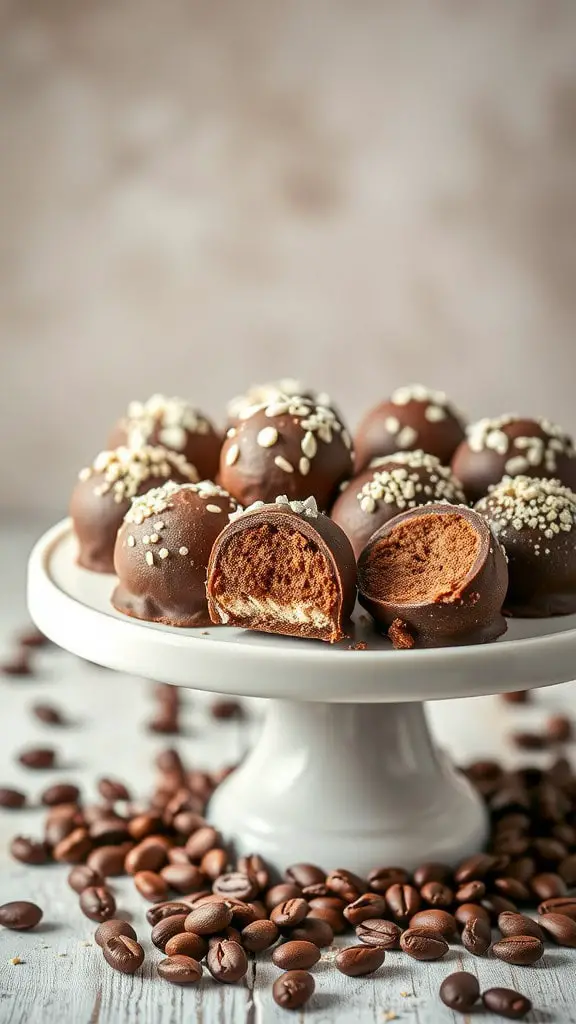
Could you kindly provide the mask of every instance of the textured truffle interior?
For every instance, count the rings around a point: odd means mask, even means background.
[[[280,614],[284,608],[290,617],[297,616],[299,608],[303,616],[309,617],[309,610],[315,609],[328,619],[337,613],[338,592],[328,560],[316,544],[294,529],[266,523],[252,528],[243,529],[233,536],[220,554],[217,575],[213,583],[214,593],[220,605],[236,615],[260,610]]]
[[[429,514],[408,519],[396,526],[390,533],[375,544],[364,566],[365,586],[372,595],[386,601],[409,604],[448,599],[458,591],[478,556],[480,545],[480,536],[463,516],[452,514]]]

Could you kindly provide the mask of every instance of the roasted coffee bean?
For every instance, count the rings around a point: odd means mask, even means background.
[[[208,948],[209,949],[215,944],[224,940],[233,941],[242,945],[241,938],[241,932],[233,926],[228,926],[227,928],[215,935],[212,935],[207,938]]]
[[[483,880],[494,871],[494,869],[498,864],[498,858],[492,855],[479,853],[468,858],[459,865],[454,875],[454,879],[459,886],[471,881],[478,880]]]
[[[186,955],[171,955],[160,961],[157,965],[157,972],[162,979],[173,984],[182,985],[194,984],[200,981],[203,971],[202,966],[196,959]]]
[[[501,913],[510,912],[517,912],[517,906],[513,901],[494,893],[490,893],[481,902],[482,907],[487,911],[492,922],[496,923],[498,918]]]
[[[11,840],[10,847],[10,852],[12,857],[16,860],[28,865],[38,865],[45,864],[48,860],[48,852],[44,843],[24,836],[16,836]]]
[[[353,927],[370,918],[380,918],[386,913],[386,902],[382,895],[375,893],[365,893],[344,909],[343,915]]]
[[[95,942],[102,948],[108,940],[120,936],[125,936],[137,941],[137,935],[134,929],[127,921],[120,919],[112,919],[101,923],[96,930],[94,936]]]
[[[530,841],[528,837],[515,831],[498,833],[495,837],[492,846],[495,854],[503,854],[513,858],[517,858],[525,855],[530,847]]]
[[[49,787],[42,793],[41,800],[42,804],[50,807],[63,804],[75,803],[78,799],[80,794],[79,788],[72,784],[59,783]]]
[[[0,674],[12,677],[19,677],[30,676],[34,674],[30,656],[26,649],[20,649],[11,657],[0,665]]]
[[[143,813],[135,816],[128,822],[127,828],[131,838],[139,842],[146,837],[158,832],[162,825],[161,819],[155,815],[147,813]]]
[[[200,862],[206,853],[216,847],[222,846],[222,836],[217,830],[210,826],[203,826],[192,833],[189,837],[186,843],[186,850],[191,861]]]
[[[232,909],[224,902],[211,902],[194,906],[186,918],[185,930],[193,932],[199,935],[211,935],[223,930],[232,923]]]
[[[488,920],[477,917],[473,917],[468,921],[461,934],[461,941],[466,950],[476,956],[481,956],[485,954],[490,947],[492,939],[491,932],[491,928]]]
[[[293,883],[303,888],[307,886],[319,884],[324,884],[326,879],[326,872],[316,865],[307,863],[298,863],[290,866],[286,869],[285,878],[288,883]]]
[[[128,874],[134,875],[141,871],[150,871],[157,872],[166,865],[167,855],[167,850],[165,844],[158,842],[154,836],[148,836],[130,850],[125,859],[125,869]]]
[[[513,990],[504,988],[493,988],[486,991],[482,994],[482,1000],[486,1009],[509,1019],[520,1019],[528,1014],[532,1008],[532,1003],[527,997]]]
[[[522,750],[542,750],[548,745],[549,740],[546,735],[530,731],[518,731],[511,734],[511,738],[515,745]]]
[[[448,883],[452,875],[452,870],[448,865],[438,862],[426,862],[418,867],[415,871],[413,877],[414,884],[418,889],[430,882]],[[409,881],[407,877],[402,881]]]
[[[492,884],[497,893],[505,898],[517,903],[529,902],[531,898],[530,892],[526,885],[516,879],[507,877],[493,879]]]
[[[530,856],[523,856],[512,861],[508,867],[507,871],[508,877],[514,877],[525,884],[527,884],[532,876],[536,873],[536,864],[534,859]]]
[[[573,733],[572,724],[569,718],[560,714],[551,716],[546,723],[545,729],[548,740],[553,743],[564,743],[570,741]]]
[[[567,888],[566,884],[559,874],[549,872],[534,875],[529,884],[532,893],[541,901],[543,901],[567,895]]]
[[[479,904],[473,903],[462,904],[455,909],[454,916],[458,926],[463,929],[471,920],[481,919],[490,924],[490,916],[487,910]]]
[[[56,845],[53,850],[53,857],[56,861],[65,863],[74,864],[82,863],[86,859],[92,848],[92,842],[87,830],[84,828],[76,828]]]
[[[264,908],[261,909],[257,901],[251,902],[250,903],[228,897],[226,897],[226,902],[232,911],[233,915],[232,924],[236,927],[241,930],[249,924],[257,920],[267,918],[267,914]]]
[[[258,895],[259,887],[255,877],[236,871],[221,875],[213,882],[213,892],[223,897],[230,897],[244,901],[253,899]]]
[[[52,705],[39,703],[34,705],[31,710],[35,718],[36,718],[44,724],[58,726],[66,725],[66,719],[58,709]]]
[[[530,691],[522,690],[513,691],[500,694],[501,699],[506,702],[512,704],[526,704],[531,698]]]
[[[112,845],[131,840],[127,822],[118,816],[110,814],[109,815],[100,817],[90,825],[90,835],[95,844],[100,845]]]
[[[329,909],[342,913],[347,905],[341,898],[329,894],[329,895],[316,896],[308,901],[309,903],[309,907],[314,910],[321,909]]]
[[[134,884],[138,892],[149,902],[156,903],[165,901],[168,894],[169,887],[166,881],[156,872],[144,870],[145,871],[138,871],[134,876]]]
[[[419,910],[421,903],[419,892],[413,886],[405,885],[395,884],[386,891],[385,896],[386,906],[396,921],[400,923],[405,923]]]
[[[406,953],[415,959],[425,961],[437,960],[443,957],[448,952],[449,946],[442,936],[431,932],[418,929],[408,929],[401,934],[400,941],[400,948]]]
[[[301,887],[294,884],[286,883],[281,883],[268,890],[265,897],[265,902],[266,908],[270,911],[276,906],[289,900],[302,897],[302,891]]]
[[[533,935],[517,935],[503,938],[492,946],[492,953],[499,959],[509,964],[518,965],[531,965],[543,957],[544,949],[542,941]]]
[[[169,864],[163,868],[160,873],[162,877],[169,887],[180,893],[185,893],[193,891],[194,889],[201,890],[205,884],[205,878],[199,869],[195,866],[188,863],[186,864]]]
[[[88,865],[80,864],[72,868],[67,879],[69,885],[73,890],[79,894],[86,888],[91,887],[98,887],[104,885],[104,877],[97,871]]]
[[[151,934],[151,938],[154,945],[163,951],[169,939],[185,931],[186,913],[172,915],[158,921],[153,927]]]
[[[498,927],[503,937],[524,936],[526,935],[535,937],[542,941],[544,940],[544,935],[538,923],[528,916],[516,913],[506,912],[499,915],[498,920]]]
[[[263,859],[257,854],[250,854],[252,855],[238,857],[237,868],[239,872],[255,879],[260,892],[269,885],[269,871]]]
[[[308,914],[309,908],[307,903],[304,899],[299,898],[288,900],[280,904],[273,909],[270,914],[270,919],[280,928],[291,928],[300,924]]]
[[[163,707],[148,721],[147,726],[148,731],[162,735],[178,735],[180,731],[180,724],[177,710],[169,707]]]
[[[125,844],[118,846],[111,845],[99,847],[91,851],[87,859],[87,865],[97,871],[104,877],[116,877],[125,874],[125,861],[129,847],[127,849]]]
[[[202,858],[200,862],[200,872],[214,882],[220,876],[226,873],[228,861],[228,854],[223,848],[214,848],[207,851]]]
[[[461,1013],[468,1013],[476,1003],[480,996],[480,988],[478,980],[475,975],[465,971],[457,971],[445,978],[440,987],[439,994],[442,1001],[448,1007]]]
[[[332,895],[325,883],[318,883],[303,887],[302,892],[306,899],[310,900],[310,899],[318,897],[328,897]]]
[[[168,865],[185,865],[190,866],[190,861],[184,847],[172,847],[167,851],[168,861]],[[196,871],[201,870],[194,866]],[[206,882],[204,875],[204,884]]]
[[[146,919],[151,926],[155,925],[160,921],[176,914],[185,914],[186,916],[190,913],[191,907],[187,902],[181,901],[166,901],[166,902],[155,904],[148,908],[146,915]]]
[[[452,939],[456,933],[456,921],[453,915],[444,910],[436,909],[426,909],[417,913],[410,918],[409,927],[421,931],[428,931],[434,934],[439,934],[443,937],[448,940]]]
[[[563,897],[552,898],[544,901],[537,907],[539,915],[551,913],[560,913],[573,919],[576,920],[576,898],[567,896]]]
[[[420,894],[422,899],[433,907],[442,908],[447,908],[454,902],[454,893],[449,887],[442,883],[438,882],[428,882],[421,887]]]
[[[368,875],[368,881],[370,889],[382,895],[393,885],[398,884],[405,884],[409,882],[409,874],[405,869],[394,866],[383,866],[371,870]]]
[[[16,639],[20,646],[27,648],[37,648],[51,645],[49,640],[35,625],[31,625],[18,633]]]
[[[171,810],[172,800],[165,811],[164,818],[167,824],[171,824],[178,834],[184,839],[186,839],[199,829],[204,827],[206,823],[201,814],[193,810],[180,810],[172,816]]]
[[[23,931],[29,930],[35,927],[39,923],[43,916],[43,912],[40,907],[33,903],[28,901],[13,901],[0,906],[0,925],[10,930]]]
[[[301,923],[294,928],[289,929],[288,933],[291,939],[309,941],[322,948],[332,945],[334,938],[334,934],[332,929],[326,921],[316,917],[315,914],[310,914]]]
[[[355,945],[339,950],[334,961],[337,968],[341,973],[351,977],[357,977],[372,974],[383,964],[385,957],[385,949],[381,947],[372,947],[365,945]]]
[[[20,809],[26,804],[26,795],[22,792],[18,790],[4,787],[0,788],[0,807],[4,809]]]
[[[475,880],[465,884],[458,889],[455,895],[455,900],[462,904],[475,902],[483,898],[486,893],[486,886],[484,882],[479,880]]]
[[[309,969],[319,960],[321,955],[319,947],[309,941],[301,940],[290,940],[276,947],[272,955],[272,960],[275,965],[283,970]]]
[[[105,886],[92,886],[83,890],[80,894],[79,904],[81,909],[85,916],[94,921],[100,923],[113,918],[116,908],[116,902],[114,897],[110,890]]]
[[[158,753],[155,759],[156,767],[163,773],[173,773],[177,774],[183,779],[185,775],[185,769],[179,753],[175,748],[166,748]]]
[[[341,896],[347,903],[351,903],[364,893],[368,891],[368,886],[366,882],[358,876],[351,872],[344,869],[336,869],[329,874],[326,878],[326,885],[328,889],[336,895]]]
[[[276,942],[279,936],[279,932],[276,926],[272,921],[265,919],[253,921],[244,928],[241,933],[241,943],[245,949],[253,953],[260,952],[268,948]]]
[[[181,932],[174,935],[166,942],[164,950],[167,956],[183,955],[192,957],[194,959],[200,961],[204,958],[208,950],[208,943],[205,938],[190,932]]]
[[[99,794],[106,800],[113,802],[120,801],[129,801],[131,798],[130,793],[124,783],[114,779],[106,777],[103,777],[98,780],[97,786]]]
[[[275,980],[272,991],[274,1000],[283,1009],[298,1009],[304,1005],[315,991],[315,983],[311,974],[302,970],[288,971]]]
[[[207,967],[215,980],[225,983],[234,983],[240,980],[246,975],[248,968],[248,961],[244,949],[238,942],[227,940],[221,940],[210,947],[206,959]]]
[[[349,925],[344,917],[342,912],[328,908],[317,907],[312,909],[312,916],[316,919],[325,922],[331,928],[334,935],[343,933]]]
[[[399,948],[400,942],[401,930],[399,926],[393,922],[383,919],[369,919],[356,927],[356,935],[364,945],[375,947],[379,947],[390,950]]]
[[[576,854],[574,853],[567,856],[558,864],[558,873],[568,887],[573,889],[576,885]]]
[[[550,837],[540,837],[532,840],[532,850],[538,858],[539,865],[546,869],[556,869],[568,854],[567,846],[557,839]]]
[[[42,770],[54,767],[56,756],[55,750],[51,748],[31,748],[21,752],[18,758],[21,765],[34,770]]]
[[[228,699],[218,699],[213,701],[210,707],[210,711],[213,718],[217,720],[223,720],[240,719],[244,717],[244,709],[242,704],[236,700]]]
[[[110,938],[103,946],[103,954],[106,961],[112,968],[126,974],[132,974],[141,967],[144,960],[144,950],[136,940],[128,936],[120,935]]]
[[[572,948],[576,947],[576,921],[569,917],[560,913],[551,913],[540,916],[539,923],[546,934],[550,938],[558,945]]]

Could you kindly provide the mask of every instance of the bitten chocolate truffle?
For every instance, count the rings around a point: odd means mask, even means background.
[[[454,504],[465,503],[463,491],[449,468],[442,465],[436,457],[420,451],[395,453],[388,458],[376,459],[371,466],[351,481],[336,500],[330,516],[347,533],[357,558],[375,531],[402,511],[432,502],[444,501]]]
[[[160,445],[183,455],[198,471],[198,479],[214,479],[217,472],[222,439],[208,418],[181,398],[155,394],[145,402],[131,401],[126,413],[115,426],[109,440],[109,447],[114,448],[120,445],[138,449],[145,445]]]
[[[351,440],[345,426],[332,409],[318,405],[303,396],[281,396],[269,404],[263,404],[244,410],[237,426],[229,428],[221,453],[219,475],[220,483],[245,507],[257,501],[273,502],[278,494],[285,493],[290,500],[301,500],[313,495],[321,510],[328,510],[338,492],[339,485],[352,474]]]
[[[402,513],[384,525],[371,539],[361,554],[358,565],[358,583],[361,603],[371,614],[380,627],[385,627],[395,648],[434,647],[482,643],[494,640],[506,631],[506,621],[501,613],[508,582],[506,555],[482,516],[464,506],[434,504]]]
[[[227,403],[227,412],[228,426],[236,426],[239,419],[243,418],[245,411],[255,406],[268,405],[277,401],[282,397],[293,396],[302,396],[317,404],[333,408],[332,402],[329,395],[325,392],[314,389],[293,378],[286,377],[273,381],[253,385],[243,394],[235,396]]]
[[[541,617],[576,613],[576,494],[556,481],[519,476],[514,478],[505,478],[476,504],[476,510],[486,518],[505,549],[508,557],[509,583],[503,609],[512,616]]]
[[[79,545],[77,561],[80,566],[93,571],[110,573],[114,571],[114,548],[118,531],[134,497],[171,479],[181,482],[198,480],[197,470],[183,456],[160,446],[146,446],[138,450],[120,447],[113,451],[100,452],[91,466],[82,470],[71,498],[70,513]]]
[[[272,504],[259,503],[235,516],[216,541],[209,561],[207,590],[210,615],[213,621],[248,629],[334,642],[346,636],[356,596],[356,564],[351,546],[343,531],[325,515],[319,513],[314,499],[290,502],[286,496],[281,496]]]
[[[500,482],[504,476],[514,477],[520,475],[538,478],[557,479],[572,490],[576,490],[576,454],[572,439],[558,426],[543,418],[527,419],[508,414],[496,419],[482,419],[468,428],[466,440],[461,443],[454,455],[452,462],[452,470],[461,483],[469,501],[474,503],[487,494],[491,486]]]
[[[237,509],[236,502],[220,487],[209,480],[195,484],[178,485],[172,482],[148,492],[133,502],[117,537],[114,562],[119,581],[112,597],[112,604],[119,611],[139,619],[182,627],[204,626],[210,624],[206,596],[206,578],[209,555],[216,538],[228,523],[228,516]]]
[[[365,469],[374,458],[388,456],[402,450],[422,450],[437,457],[443,465],[448,465],[455,450],[465,436],[462,418],[443,392],[430,390],[420,384],[397,388],[389,400],[378,405],[369,412],[360,423],[354,439],[356,474]]]

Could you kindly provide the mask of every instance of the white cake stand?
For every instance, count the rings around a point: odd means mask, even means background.
[[[280,870],[296,861],[312,861],[328,869],[342,865],[360,873],[380,864],[413,866],[425,859],[455,862],[482,846],[488,828],[482,804],[466,780],[433,745],[424,714],[424,700],[483,695],[568,681],[576,675],[576,616],[550,620],[513,620],[506,636],[492,645],[399,652],[372,631],[368,618],[359,613],[355,637],[336,646],[221,627],[188,630],[143,623],[116,613],[109,602],[115,578],[78,569],[69,519],[53,527],[37,544],[30,557],[28,595],[30,613],[40,629],[57,644],[80,656],[114,669],[199,690],[270,698],[268,716],[260,740],[238,770],[219,787],[209,806],[209,818],[241,853],[259,852]]]

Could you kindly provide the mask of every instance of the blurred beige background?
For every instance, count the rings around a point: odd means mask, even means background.
[[[0,500],[6,509],[63,507],[75,472],[104,442],[110,424],[129,399],[160,390],[184,395],[221,417],[225,398],[255,380],[290,373],[329,390],[355,422],[361,410],[400,383],[416,379],[445,388],[474,416],[512,410],[549,414],[576,430],[576,5],[573,0],[441,0],[431,3],[390,0],[202,0],[0,0]]]

